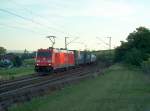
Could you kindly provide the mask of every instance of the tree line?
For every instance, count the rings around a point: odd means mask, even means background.
[[[136,28],[136,30],[129,34],[126,40],[127,41],[121,41],[121,45],[115,49],[115,61],[118,62],[122,62],[133,65],[137,66],[141,66],[144,69],[148,71],[150,71],[150,30],[148,28],[144,27],[138,27],[140,28]]]

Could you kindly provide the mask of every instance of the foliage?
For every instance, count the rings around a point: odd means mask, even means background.
[[[30,52],[25,49],[24,53],[21,55],[21,59],[23,60],[27,59],[31,59],[35,57],[36,53],[37,52],[28,53]]]
[[[35,62],[35,60],[33,59],[25,59],[23,62],[25,66],[33,66]]]
[[[127,52],[129,48],[128,47],[127,42],[125,42],[121,41],[121,46],[116,48],[115,51],[115,59],[114,57],[115,61],[119,62],[117,61],[123,61],[124,60],[124,56],[126,52]]]
[[[150,54],[150,30],[144,27],[140,27],[136,29],[137,30],[129,34],[129,36],[127,38],[127,42],[121,42],[121,46],[117,47],[115,51],[115,61],[126,61],[128,63],[135,65],[140,65],[141,62],[148,59],[148,55]],[[138,56],[140,57],[137,57]]]
[[[0,78],[4,78],[2,79],[9,78],[7,79],[14,77],[12,78],[20,76],[27,75],[34,73],[34,59],[27,59],[21,62],[24,62],[22,63],[23,65],[19,67],[4,67],[2,68],[1,66],[0,71]]]
[[[34,67],[32,66],[30,67],[20,67],[6,68],[1,68],[0,71],[0,78],[4,79],[8,79],[20,76],[27,75],[34,73]]]
[[[124,57],[124,61],[127,63],[132,63],[130,64],[135,65],[139,66],[141,64],[142,60],[142,53],[138,50],[135,48],[132,49],[126,53]]]
[[[97,60],[103,62],[108,63],[112,63],[114,59],[114,50],[109,51],[111,50],[103,50],[94,52],[96,54],[97,58]]]
[[[150,57],[147,61],[143,61],[141,65],[142,68],[145,73],[150,74]]]
[[[0,55],[3,54],[7,53],[6,52],[6,49],[4,47],[0,47]]]
[[[16,67],[20,67],[22,64],[22,60],[19,56],[15,56],[13,61],[13,65]]]

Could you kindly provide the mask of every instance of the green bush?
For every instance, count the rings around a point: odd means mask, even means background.
[[[26,67],[27,65],[32,66],[34,65],[35,61],[34,59],[25,59],[23,62],[23,63]]]
[[[142,53],[138,50],[135,48],[132,49],[125,54],[124,59],[125,62],[132,65],[140,66],[142,61],[143,61],[142,57],[143,59],[142,54]]]
[[[150,57],[147,61],[143,61],[141,65],[142,69],[145,73],[150,74]]]
[[[102,51],[98,51],[95,53],[97,57],[97,61],[104,63],[111,64],[114,62],[114,50],[109,51],[111,50],[104,50]]]
[[[13,65],[16,67],[20,67],[22,64],[22,60],[19,56],[15,56],[14,60],[13,61]]]

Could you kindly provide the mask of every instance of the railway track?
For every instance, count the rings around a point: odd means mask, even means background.
[[[30,77],[24,78],[19,80],[19,79],[12,81],[7,82],[0,85],[0,94],[5,92],[9,91],[22,87],[32,84],[32,85],[39,82],[44,81],[46,81],[50,79],[56,78],[57,76],[61,76],[65,74],[70,73],[75,74],[77,70],[78,71],[80,71],[78,70],[82,68],[78,68],[79,69],[70,70],[65,72],[59,73],[55,73],[51,75],[41,76],[35,75],[37,76],[32,76],[29,78]]]
[[[9,83],[18,81],[23,80],[37,76],[36,74],[28,74],[30,75],[25,75],[20,77],[8,79],[4,80],[0,80],[0,85],[6,84]]]
[[[95,66],[86,66],[86,67],[74,69],[65,72],[54,74],[55,75],[45,76],[35,76],[31,78],[22,79],[14,81],[3,83],[0,87],[0,111],[3,110],[5,111],[11,105],[15,103],[24,101],[29,100],[33,97],[40,96],[38,95],[42,95],[45,93],[49,91],[51,91],[55,89],[63,87],[66,84],[71,83],[75,81],[77,81],[84,78],[90,77],[92,73],[93,73],[98,70],[97,69]]]

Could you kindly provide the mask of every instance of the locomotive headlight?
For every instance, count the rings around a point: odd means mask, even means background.
[[[51,66],[51,64],[47,64],[50,66]]]
[[[40,64],[35,64],[38,66]]]

